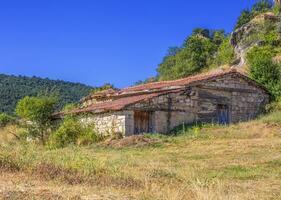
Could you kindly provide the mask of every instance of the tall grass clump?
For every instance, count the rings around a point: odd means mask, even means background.
[[[0,113],[0,127],[4,127],[10,123],[14,122],[15,120],[15,118],[5,113]]]

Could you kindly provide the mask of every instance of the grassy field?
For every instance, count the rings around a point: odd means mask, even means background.
[[[207,200],[212,199],[217,200],[238,199],[281,199],[281,113],[275,112],[256,120],[226,127],[209,125],[186,130],[184,133],[172,137],[155,135],[147,136],[148,144],[140,147],[130,146],[130,142],[115,148],[99,144],[86,147],[77,147],[73,146],[57,150],[52,150],[33,144],[28,144],[16,141],[7,136],[10,131],[4,130],[0,131],[0,199],[135,199],[148,200],[163,199],[170,200],[193,199]]]

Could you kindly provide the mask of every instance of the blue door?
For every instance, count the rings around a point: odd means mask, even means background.
[[[229,112],[229,106],[227,105],[219,104],[217,107],[217,120],[219,124],[223,124],[225,125],[230,123]]]

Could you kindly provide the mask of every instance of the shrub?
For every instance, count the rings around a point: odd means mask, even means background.
[[[265,86],[270,92],[273,95],[274,99],[278,99],[281,95],[281,67],[277,64],[276,64],[272,61],[272,57],[275,55],[274,48],[273,50],[271,46],[267,46],[263,47],[255,47],[250,50],[247,54],[247,59],[248,63],[250,66],[250,76],[259,83]]]
[[[225,64],[229,65],[233,62],[235,58],[235,54],[233,46],[230,43],[229,38],[227,38],[226,37],[219,47],[218,52],[215,59],[215,64],[218,65],[223,65]]]
[[[50,145],[53,147],[61,148],[66,146],[67,145],[71,144],[75,144],[77,140],[80,133],[82,132],[82,128],[80,123],[76,120],[72,118],[66,118],[62,123],[58,129],[51,135],[50,140]]]
[[[66,147],[66,146],[71,144],[76,145],[88,145],[99,141],[103,138],[94,132],[94,127],[90,125],[86,126],[85,126],[77,119],[73,117],[68,117],[63,120],[63,121],[57,130],[53,133],[52,134],[49,141],[49,146],[52,148],[61,148]]]
[[[4,127],[8,124],[14,121],[15,119],[11,116],[10,116],[5,113],[0,113],[0,127]]]
[[[269,103],[266,107],[266,111],[269,112],[275,112],[276,111],[281,112],[281,99],[280,99],[276,101],[275,101],[270,104]]]
[[[95,143],[103,140],[104,138],[103,136],[96,133],[95,134],[94,127],[92,126],[86,126],[88,127],[83,127],[83,129],[81,133],[79,135],[77,141],[77,145],[87,145]]]
[[[240,28],[241,27],[249,22],[250,22],[253,17],[252,13],[248,10],[243,10],[240,15],[236,23],[235,28],[236,29]]]

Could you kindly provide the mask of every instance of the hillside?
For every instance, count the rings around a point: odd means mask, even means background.
[[[281,96],[281,17],[281,6],[280,1],[276,1],[266,0],[261,0],[256,2],[253,6],[242,11],[236,22],[233,32],[229,33],[221,29],[215,30],[203,28],[195,28],[191,35],[187,36],[182,45],[175,47],[169,47],[167,53],[157,68],[157,76],[148,78],[144,81],[137,82],[137,84],[162,80],[173,80],[204,72],[223,70],[233,67],[242,71],[250,77],[267,88],[275,99],[279,99]]]
[[[197,200],[254,199],[281,199],[281,135],[280,112],[274,112],[254,121],[228,126],[209,125],[201,127],[196,127],[180,132],[178,136],[147,135],[144,139],[124,139],[118,142],[102,143],[84,147],[71,146],[63,149],[55,149],[51,150],[46,147],[14,141],[10,144],[11,136],[3,137],[10,132],[1,128],[0,135],[0,199],[91,199],[104,200],[109,199],[178,200],[193,199]],[[12,129],[10,126],[5,129]]]
[[[7,112],[5,113],[13,114],[16,105],[18,101],[25,96],[33,96],[38,94],[43,93],[53,92],[59,96],[59,108],[62,108],[65,104],[77,102],[83,97],[89,94],[89,92],[94,88],[78,83],[74,83],[62,81],[46,79],[35,77],[16,76],[0,74],[0,112]]]

